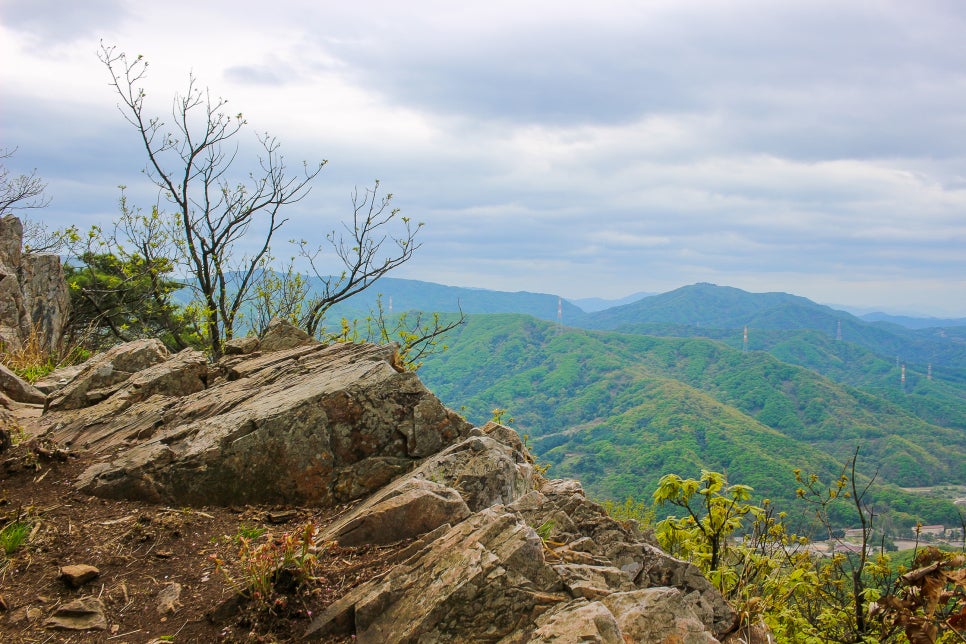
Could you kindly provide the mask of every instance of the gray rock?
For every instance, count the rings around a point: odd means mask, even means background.
[[[24,337],[29,337],[31,333],[36,334],[41,347],[47,349],[59,349],[62,341],[64,330],[70,307],[70,297],[59,255],[50,254],[27,254],[22,257],[20,272],[20,283],[23,294],[24,307],[29,320],[29,326]]]
[[[92,596],[85,596],[59,607],[48,619],[44,624],[49,628],[64,630],[107,630],[107,622],[104,612],[104,603],[99,599]]]
[[[0,341],[6,351],[18,351],[29,341],[36,342],[42,350],[58,349],[62,343],[64,327],[69,310],[69,295],[59,256],[49,254],[22,254],[23,228],[21,221],[12,215],[0,217]]]
[[[358,587],[332,605],[310,625],[305,635],[308,640],[352,629],[358,642],[494,641],[522,629],[531,621],[531,613],[536,606],[556,603],[565,598],[554,592],[559,590],[559,580],[544,560],[541,541],[534,531],[511,514],[492,508],[473,515],[381,578]]]
[[[538,627],[525,641],[534,644],[581,644],[585,643],[624,644],[628,641],[624,639],[619,626],[613,614],[599,601],[589,602],[581,598],[570,602],[558,604],[537,619],[536,623]]]
[[[523,496],[532,489],[535,481],[535,473],[532,466],[523,454],[487,436],[472,436],[427,459],[414,473],[415,476],[444,484],[457,490],[471,510],[477,511],[499,504],[508,504]]]
[[[318,342],[304,331],[293,325],[286,320],[279,318],[274,318],[269,324],[265,332],[259,340],[258,349],[263,352],[270,352],[293,348]]]
[[[732,630],[737,618],[734,611],[695,566],[664,553],[633,525],[621,523],[608,516],[601,506],[587,499],[578,482],[570,480],[542,481],[541,488],[520,498],[508,508],[519,513],[530,526],[552,525],[551,539],[565,544],[554,551],[562,558],[568,558],[579,563],[610,566],[621,571],[639,588],[657,586],[676,588],[690,600],[691,610],[714,636],[720,636]],[[599,583],[583,583],[574,588],[575,594],[588,593],[594,597],[601,596]],[[626,590],[611,586],[616,590]]]
[[[85,362],[80,372],[64,387],[51,397],[48,409],[56,411],[82,408],[103,400],[116,390],[116,386],[130,378],[134,373],[163,362],[170,356],[161,341],[154,339],[144,339],[122,344],[92,358]]]
[[[16,267],[20,266],[22,253],[23,233],[23,225],[20,219],[12,215],[0,216],[0,264],[10,267]]]
[[[33,383],[36,388],[43,393],[48,396],[52,393],[57,391],[63,388],[83,370],[83,364],[59,368]]]
[[[435,440],[448,445],[468,431],[470,425],[442,406],[412,373],[399,373],[390,365],[391,349],[369,345],[338,344],[327,347],[317,344],[250,358],[229,368],[230,377],[209,389],[185,396],[154,395],[134,404],[123,413],[116,413],[112,397],[76,415],[52,414],[50,437],[103,452],[130,443],[117,459],[88,468],[77,481],[80,489],[95,495],[183,504],[282,503],[332,505],[375,490],[365,487],[366,474],[357,475],[350,491],[338,483],[358,470],[372,475],[374,459],[384,459],[381,464],[413,462],[418,458],[409,449],[405,435],[436,434]],[[376,468],[373,484],[385,485],[385,469]]]
[[[712,644],[718,642],[694,612],[691,604],[680,590],[675,588],[655,587],[608,595],[599,601],[615,616],[625,640],[635,642],[678,642],[682,644]]]
[[[233,338],[225,342],[223,348],[223,352],[225,356],[238,355],[247,355],[259,349],[259,339],[254,336],[246,336]]]
[[[0,363],[0,392],[4,393],[13,401],[30,404],[44,404],[47,398],[46,395],[29,383],[23,380],[12,371]]]
[[[27,316],[16,268],[0,263],[0,342],[4,351],[11,352],[19,351],[23,346],[25,340],[22,329],[26,324]],[[1,222],[6,218],[0,218]]]
[[[335,540],[342,546],[357,546],[365,544],[383,545],[423,535],[445,524],[457,524],[471,514],[462,497],[453,489],[427,480],[408,478],[387,491],[378,493],[369,501],[327,531],[320,541]]]
[[[591,600],[608,595],[615,592],[635,589],[633,582],[626,573],[612,566],[606,566],[578,563],[565,563],[552,566],[560,576],[566,589],[574,596]]]

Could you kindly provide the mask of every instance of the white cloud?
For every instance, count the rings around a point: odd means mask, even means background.
[[[890,304],[900,294],[924,312],[966,313],[966,258],[961,251],[966,229],[966,69],[966,6],[956,2],[885,3],[706,1],[616,2],[564,6],[559,3],[326,3],[280,0],[269,9],[249,1],[151,4],[98,0],[63,9],[61,3],[3,0],[0,9],[1,138],[20,148],[14,161],[49,178],[54,202],[46,214],[60,222],[91,221],[116,211],[117,185],[124,182],[141,203],[157,198],[138,173],[145,163],[134,134],[121,119],[96,52],[100,40],[149,59],[149,105],[164,115],[174,92],[183,91],[189,72],[245,114],[253,129],[278,135],[289,163],[331,159],[309,198],[291,210],[289,238],[331,229],[348,212],[350,191],[378,177],[406,214],[426,223],[421,251],[399,276],[485,287],[615,297],[703,280],[757,290],[785,290],[823,301]]]

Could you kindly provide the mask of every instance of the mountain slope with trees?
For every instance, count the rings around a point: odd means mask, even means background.
[[[833,478],[859,445],[862,454],[860,472],[886,486],[918,486],[966,481],[966,430],[932,424],[886,398],[837,383],[810,370],[782,362],[762,351],[744,352],[704,338],[671,338],[567,328],[519,315],[474,315],[447,339],[451,349],[427,360],[420,377],[447,403],[460,405],[472,422],[489,416],[493,408],[507,408],[517,427],[531,439],[535,452],[561,476],[577,476],[592,493],[615,499],[647,497],[662,474],[709,469],[728,472],[730,480],[749,484],[768,497],[789,501],[794,497],[794,467]],[[881,487],[884,500],[905,524],[918,518],[950,521],[956,515],[952,506]]]

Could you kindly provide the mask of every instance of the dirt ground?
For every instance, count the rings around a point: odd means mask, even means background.
[[[21,436],[20,442],[0,454],[0,530],[13,523],[28,524],[30,532],[25,543],[8,555],[0,547],[0,642],[102,642],[121,643],[218,641],[225,642],[297,642],[314,616],[353,587],[387,569],[394,554],[407,543],[384,547],[342,548],[330,543],[317,548],[288,570],[305,576],[301,581],[291,574],[269,575],[258,563],[277,559],[285,544],[293,544],[297,554],[303,536],[347,512],[349,506],[328,509],[261,507],[221,507],[176,508],[96,498],[77,492],[71,483],[88,464],[83,455],[64,455],[54,446]],[[97,597],[104,607],[102,629],[78,631],[57,629],[47,621],[68,603],[83,597]],[[96,566],[98,575],[74,589],[61,575],[63,567],[78,565]],[[352,640],[347,636],[325,640],[331,642]],[[253,581],[265,581],[261,591]]]

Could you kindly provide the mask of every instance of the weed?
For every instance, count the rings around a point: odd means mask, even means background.
[[[266,528],[262,526],[249,526],[242,524],[233,538],[233,541],[237,544],[241,544],[244,539],[250,542],[258,539],[266,533]]]
[[[234,577],[225,562],[217,556],[212,556],[217,568],[223,573],[230,584],[260,607],[269,609],[274,605],[275,597],[280,587],[298,587],[313,579],[318,566],[316,540],[317,526],[310,521],[295,532],[285,533],[277,538],[265,533],[264,528],[240,528],[237,537],[239,545],[238,556],[239,575]],[[254,539],[240,534],[245,529],[252,534],[265,535],[266,541],[255,546]]]
[[[33,525],[25,521],[14,521],[0,529],[0,549],[4,554],[8,556],[13,554],[25,544],[30,535]]]
[[[506,409],[497,407],[491,411],[491,421],[500,424],[504,424],[504,417],[508,413]],[[506,417],[506,423],[513,423],[514,419],[511,417]]]
[[[554,524],[553,520],[548,520],[535,529],[541,540],[545,542],[549,540],[554,528]]]
[[[27,439],[27,435],[23,426],[18,423],[14,422],[8,425],[8,429],[12,445],[16,446]]]

